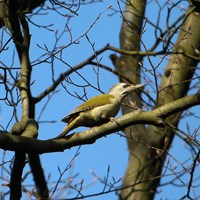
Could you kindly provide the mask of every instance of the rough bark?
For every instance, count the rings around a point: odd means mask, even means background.
[[[152,125],[148,126],[147,128],[141,125],[132,126],[124,130],[127,138],[129,153],[129,161],[122,187],[126,188],[121,191],[120,199],[142,199],[144,200],[153,199],[156,193],[156,189],[159,184],[161,175],[162,167],[165,160],[165,150],[167,150],[173,140],[174,134],[173,130],[166,128],[159,128]],[[192,11],[189,7],[177,41],[173,49],[174,53],[179,51],[179,54],[172,55],[165,70],[157,99],[157,106],[160,106],[180,98],[186,95],[195,69],[197,65],[197,60],[191,58],[192,56],[196,56],[195,49],[200,49],[200,27],[196,25],[200,23],[200,16],[196,9]],[[120,35],[121,49],[132,50],[140,50],[140,38],[146,1],[133,1],[127,0],[124,15],[123,23]],[[113,63],[120,74],[135,83],[140,82],[140,66],[139,64],[140,58],[136,56],[131,56],[123,55],[119,58],[116,58],[116,56],[112,56]],[[181,113],[166,118],[167,122],[177,127]],[[129,97],[128,102],[135,102],[139,107],[141,103],[138,95],[134,94]],[[129,108],[123,107],[123,112],[125,113],[129,112]],[[161,148],[161,152],[157,150]]]

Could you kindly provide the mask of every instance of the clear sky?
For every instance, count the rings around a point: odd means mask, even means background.
[[[111,0],[98,3],[81,6],[76,15],[72,15],[68,24],[72,38],[66,31],[58,42],[58,46],[68,45],[71,39],[77,42],[62,51],[62,55],[58,53],[69,66],[66,65],[56,59],[54,61],[54,73],[55,79],[63,72],[85,60],[97,50],[103,47],[108,43],[113,46],[119,47],[119,34],[122,20],[119,12],[115,12],[118,8],[117,0]],[[105,179],[109,167],[109,182],[113,182],[113,178],[116,180],[121,179],[124,175],[128,161],[128,157],[126,139],[121,137],[119,133],[115,133],[105,138],[102,138],[91,145],[82,146],[79,150],[79,154],[72,163],[72,167],[64,174],[64,178],[67,182],[70,177],[74,177],[73,183],[79,183],[84,179],[83,188],[84,186],[83,194],[86,195],[97,192],[102,192],[104,185],[100,183],[97,177]],[[40,122],[39,139],[47,139],[58,135],[66,125],[59,121],[75,107],[82,103],[82,101],[70,96],[60,85],[41,115],[41,109],[47,104],[47,99],[37,106],[36,115]],[[41,27],[52,24],[54,24],[48,28],[54,30],[58,29],[58,36],[62,33],[68,19],[67,17],[62,17],[54,11],[48,13],[44,15],[35,16],[30,19],[39,26],[30,25],[31,29],[32,38],[30,58],[33,62],[46,52],[43,49],[47,48],[50,52],[54,47],[55,35],[55,31],[48,31]],[[62,152],[41,155],[42,164],[47,178],[51,173],[50,182],[57,181],[59,175],[58,167],[63,170],[73,158],[78,147]],[[90,83],[96,86],[99,83],[103,92],[107,92],[112,85],[119,81],[115,75],[100,69],[97,76],[95,72],[96,68],[88,65],[79,71]],[[33,67],[33,72],[32,79],[33,83],[32,87],[34,95],[37,95],[50,85],[52,81],[51,63],[43,63]],[[191,164],[191,156],[184,143],[181,139],[176,138],[170,153],[180,162],[187,162]],[[156,200],[161,199],[179,199],[183,193],[187,190],[187,186],[183,187],[176,187],[171,185],[166,187],[158,188],[161,193],[156,196]],[[8,123],[12,111],[6,105],[0,104],[0,124],[5,128]],[[154,21],[157,17],[158,7],[155,3],[149,3],[146,13],[146,17],[150,20]],[[152,28],[147,25],[143,36],[143,41],[148,48],[152,45],[153,37]],[[12,65],[12,59],[7,59],[13,55],[12,44],[10,44],[9,52],[1,53],[0,60],[8,65]],[[101,63],[113,68],[109,56],[112,52],[107,51],[96,59]],[[89,198],[94,200],[117,199],[116,193],[111,193],[107,195]],[[68,88],[71,93],[77,92],[80,96],[84,94],[84,91],[64,82],[64,85]],[[70,77],[73,82],[77,84],[85,84],[84,80],[80,78],[77,74],[73,73]],[[100,92],[88,86],[87,91],[87,99],[98,94]],[[181,167],[175,159],[170,159],[170,166],[173,166],[175,171],[182,170]],[[192,120],[191,133],[197,127],[199,120]],[[186,118],[180,125],[185,131],[187,127],[186,123],[191,123]],[[162,73],[167,61],[165,59],[159,67],[159,72]],[[74,197],[74,192],[69,189],[63,196]],[[167,172],[168,176],[161,182],[164,183],[173,177],[168,170]],[[79,39],[88,29],[89,42],[85,36]],[[165,16],[161,16],[161,24],[164,29]],[[179,8],[175,14],[176,17],[184,12]],[[151,61],[157,65],[161,60],[156,58]],[[13,154],[7,153],[5,161],[10,159]],[[15,56],[15,67],[19,66],[16,55]],[[145,60],[143,65],[149,68],[149,63]],[[189,178],[187,173],[183,178],[184,182]],[[62,11],[63,14],[71,14],[70,12]],[[46,123],[46,121],[55,121],[55,123]],[[0,186],[0,192],[6,190]],[[166,14],[167,9],[165,8],[162,13]],[[181,6],[187,8],[186,3]],[[0,93],[4,88],[0,86]],[[30,175],[28,181],[33,180]],[[152,89],[147,87],[150,93]],[[20,105],[18,109],[20,117]],[[85,129],[77,129],[78,132]],[[125,6],[121,3],[122,9]],[[145,76],[149,76],[147,71]],[[55,186],[55,182],[50,187]],[[23,199],[27,199],[26,194]],[[94,26],[90,26],[95,22]],[[41,60],[46,57],[45,55]]]

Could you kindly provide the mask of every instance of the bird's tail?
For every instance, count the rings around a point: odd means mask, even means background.
[[[52,139],[58,139],[62,138],[67,135],[67,134],[71,129],[70,124],[69,124],[66,126],[65,127],[61,133],[57,136],[54,138]]]

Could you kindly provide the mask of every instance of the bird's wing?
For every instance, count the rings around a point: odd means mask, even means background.
[[[90,99],[79,106],[73,110],[72,111],[72,112],[65,116],[61,121],[68,123],[69,121],[78,115],[79,115],[80,112],[90,110],[96,107],[111,103],[113,98],[114,98],[113,95],[109,94],[102,94],[97,96],[96,96]]]

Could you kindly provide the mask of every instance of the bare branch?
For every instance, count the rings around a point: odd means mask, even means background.
[[[162,106],[152,111],[144,112],[140,110],[129,113],[124,115],[118,119],[115,119],[116,123],[110,122],[103,125],[99,127],[95,127],[81,133],[76,133],[68,136],[62,139],[52,140],[52,139],[45,141],[37,140],[33,140],[29,138],[24,137],[20,137],[1,134],[0,147],[7,150],[15,151],[20,150],[27,153],[35,153],[40,154],[45,153],[62,151],[68,149],[72,147],[81,145],[94,143],[98,139],[105,136],[117,131],[121,130],[126,127],[137,124],[151,124],[162,127],[165,126],[164,119],[168,116],[177,112],[182,111],[196,105],[200,105],[200,93],[185,97],[168,104]],[[193,141],[193,144],[200,145],[198,141]]]

